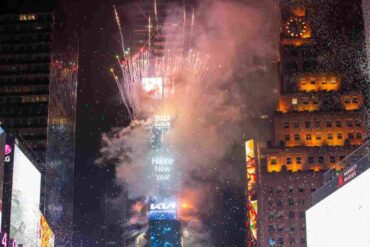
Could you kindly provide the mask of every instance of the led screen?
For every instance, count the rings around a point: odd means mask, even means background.
[[[370,169],[358,176],[338,190],[315,205],[306,212],[307,230],[307,241],[308,247],[326,247],[333,246],[338,247],[359,246],[370,246],[370,233],[369,235],[370,226]]]
[[[21,150],[15,144],[14,149],[14,162],[13,179],[11,205],[11,219],[10,236],[12,239],[16,239],[17,243],[21,243],[28,247],[40,246],[39,225],[41,215],[39,210],[40,200],[41,174],[37,169]]]

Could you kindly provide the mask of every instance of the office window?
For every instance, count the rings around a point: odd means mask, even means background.
[[[289,231],[291,232],[295,232],[296,229],[295,226],[290,226]]]
[[[275,232],[275,226],[273,225],[269,225],[268,228],[269,232],[271,233]]]
[[[337,133],[337,139],[342,139],[343,138],[342,133]]]
[[[276,245],[275,240],[274,238],[269,238],[269,246],[272,247]]]
[[[289,141],[290,139],[290,135],[288,134],[289,135],[285,135],[284,138],[285,141]]]
[[[332,128],[332,124],[331,121],[326,121],[326,127],[330,128],[331,126]]]
[[[310,128],[311,126],[311,122],[310,121],[306,121],[305,124],[305,128]]]
[[[309,164],[313,164],[314,162],[314,157],[310,156],[308,158],[308,162]]]
[[[333,140],[333,134],[330,133],[328,134],[327,135],[328,140]]]
[[[288,216],[290,219],[294,218],[295,216],[294,211],[289,211]]]
[[[341,121],[336,121],[336,127],[341,127],[342,125]]]
[[[295,128],[299,128],[299,123],[298,122],[294,122],[293,127]]]
[[[288,200],[288,204],[289,206],[293,206],[294,204],[294,198],[289,198]]]
[[[322,164],[323,162],[324,164],[324,157],[323,156],[319,156],[318,159],[318,163]]]
[[[298,101],[297,98],[292,98],[292,105],[297,105]]]
[[[285,122],[284,121],[283,126],[285,129],[289,128],[289,122]]]
[[[306,140],[312,140],[312,138],[311,134],[306,134]]]
[[[302,164],[302,157],[296,157],[296,160],[297,164]]]
[[[294,139],[295,141],[299,141],[300,139],[300,138],[299,134],[294,134]]]

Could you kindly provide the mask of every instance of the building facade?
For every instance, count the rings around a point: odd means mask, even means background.
[[[68,6],[62,1],[50,1],[42,4],[30,1],[6,1],[1,5],[0,22],[0,119],[2,127],[10,134],[16,135],[22,144],[38,162],[45,165],[46,170],[43,176],[43,190],[41,208],[56,235],[56,246],[71,246],[73,206],[72,207],[74,165],[76,102],[77,97],[78,43],[73,26],[69,21],[65,10]]]
[[[257,246],[306,246],[305,219],[305,212],[310,206],[310,194],[322,185],[324,171],[330,169],[364,142],[366,135],[366,112],[364,92],[367,82],[363,67],[366,62],[364,44],[364,27],[361,9],[361,1],[344,2],[339,0],[321,1],[299,1],[281,0],[280,70],[280,96],[276,112],[273,118],[273,136],[269,147],[261,150],[260,174],[258,194],[259,203],[258,208],[259,213]]]

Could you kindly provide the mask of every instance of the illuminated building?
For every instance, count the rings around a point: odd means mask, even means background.
[[[75,120],[77,85],[78,40],[74,34],[73,24],[68,22],[65,18],[65,3],[61,1],[49,1],[41,5],[36,1],[9,1],[1,2],[0,20],[0,123],[8,133],[16,135],[31,155],[35,156],[40,164],[46,164],[47,170],[43,178],[43,183],[46,188],[42,197],[44,204],[41,208],[56,235],[57,246],[71,246],[72,233],[74,164]]]
[[[370,150],[369,141],[368,141],[336,165],[336,169],[327,171],[324,176],[324,185],[318,190],[312,194],[312,200],[313,206],[306,211],[307,231],[307,247],[313,247],[336,246],[340,247],[351,246],[366,246],[370,244],[370,237],[367,233],[368,226],[370,225],[370,192],[369,188],[370,178]]]
[[[322,185],[324,172],[332,168],[365,141],[366,135],[365,104],[366,98],[363,93],[367,84],[362,69],[364,54],[364,31],[361,9],[361,1],[350,1],[331,0],[323,2],[305,0],[299,1],[281,0],[280,68],[280,96],[276,112],[273,118],[273,137],[268,147],[261,150],[260,170],[258,181],[258,215],[264,215],[257,218],[257,246],[306,246],[306,231],[305,212],[311,205],[310,195]]]

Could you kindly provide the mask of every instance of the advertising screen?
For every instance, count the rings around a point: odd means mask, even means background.
[[[150,237],[150,246],[153,247],[167,247],[165,246],[172,247],[181,247],[181,233],[180,222],[176,220],[157,220],[159,221],[153,220],[155,221],[150,221],[149,225]]]
[[[249,140],[245,143],[246,153],[246,163],[247,191],[248,199],[247,197],[248,209],[248,213],[247,226],[250,232],[253,237],[253,239],[257,239],[257,211],[258,205],[256,191],[256,181],[257,177],[256,168],[255,156],[254,147],[254,140]]]
[[[370,236],[369,232],[370,226],[370,168],[321,201],[316,204],[306,212],[307,236],[307,241],[308,247],[324,247],[333,246],[337,247],[360,246],[370,246]]]
[[[40,221],[40,227],[41,243],[41,247],[54,247],[54,235],[45,217],[40,213],[41,214]]]
[[[22,243],[29,247],[40,246],[39,226],[40,218],[40,213],[39,209],[40,201],[41,174],[37,169],[16,144],[14,147],[14,161],[13,180],[11,204],[10,233],[10,238],[17,240],[17,243]]]

